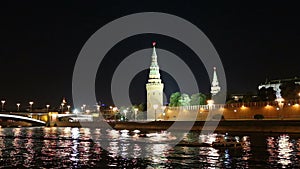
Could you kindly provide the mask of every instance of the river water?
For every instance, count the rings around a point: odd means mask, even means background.
[[[241,148],[222,148],[183,146],[173,146],[166,141],[146,143],[142,143],[130,141],[131,137],[122,140],[118,134],[116,137],[111,137],[111,133],[97,129],[82,128],[56,127],[34,127],[30,128],[0,128],[0,168],[211,168],[300,168],[300,135],[273,134],[247,133],[230,133],[238,136],[241,138],[247,138],[246,144]],[[198,141],[199,133],[194,132],[184,133],[186,140],[192,142]],[[103,141],[101,138],[106,138],[106,148],[102,149]]]

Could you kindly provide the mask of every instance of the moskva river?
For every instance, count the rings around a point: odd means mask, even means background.
[[[266,134],[254,133],[228,133],[229,135],[236,136],[243,143],[241,147],[222,147],[214,148],[210,146],[200,146],[196,143],[202,142],[201,138],[208,138],[196,132],[181,133],[185,144],[173,145],[169,141],[175,138],[178,133],[167,133],[155,135],[143,135],[135,131],[121,131],[83,128],[57,127],[33,127],[31,128],[0,128],[0,168],[190,168],[256,168],[300,168],[300,135],[275,134],[273,133]],[[143,136],[146,142],[139,139]]]

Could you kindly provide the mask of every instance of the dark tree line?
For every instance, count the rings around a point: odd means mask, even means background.
[[[249,102],[269,101],[275,101],[276,97],[276,91],[273,90],[273,88],[266,88],[264,87],[257,91],[257,95],[256,96],[252,94],[247,94],[243,96],[243,99],[239,99],[238,101],[233,100],[235,99],[229,98],[227,99],[227,103],[242,102],[246,103]],[[291,100],[300,99],[299,92],[300,94],[300,85],[298,84],[296,84],[293,81],[289,82],[281,83],[283,84],[279,87],[281,91],[281,96],[286,100]]]

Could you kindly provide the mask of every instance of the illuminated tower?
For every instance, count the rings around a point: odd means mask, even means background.
[[[147,120],[150,121],[157,120],[158,116],[159,118],[159,113],[161,113],[161,106],[163,106],[163,91],[164,85],[161,81],[160,77],[159,68],[157,60],[156,50],[155,47],[156,43],[154,41],[153,43],[153,47],[152,60],[150,68],[148,83],[146,84],[147,96]]]
[[[221,88],[219,85],[219,84],[216,71],[216,67],[214,67],[213,78],[211,86],[211,92],[212,96],[214,96],[218,93],[220,92]]]

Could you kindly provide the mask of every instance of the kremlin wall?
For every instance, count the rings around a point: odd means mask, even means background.
[[[157,119],[163,121],[194,121],[196,118],[196,121],[215,120],[223,116],[222,120],[255,120],[254,116],[258,114],[263,116],[265,120],[300,120],[300,104],[296,101],[290,101],[285,103],[269,102],[254,102],[246,104],[240,103],[221,105],[218,104],[214,105],[186,106],[184,107],[167,107],[164,112],[157,112]]]

